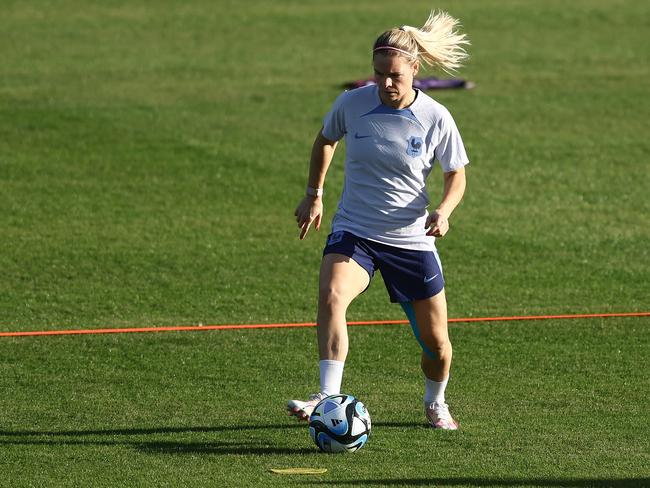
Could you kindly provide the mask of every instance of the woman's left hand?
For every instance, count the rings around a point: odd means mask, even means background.
[[[448,232],[449,228],[449,222],[447,217],[441,213],[434,211],[428,217],[425,224],[425,228],[428,229],[426,233],[427,236],[442,237]]]

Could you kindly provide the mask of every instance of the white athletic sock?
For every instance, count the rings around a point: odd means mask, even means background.
[[[425,394],[424,401],[427,405],[434,402],[439,403],[445,403],[445,391],[447,384],[449,380],[449,375],[446,379],[441,382],[437,382],[425,377]]]
[[[329,395],[339,394],[340,392],[344,367],[344,362],[335,360],[320,360],[319,364],[320,374],[320,392]]]

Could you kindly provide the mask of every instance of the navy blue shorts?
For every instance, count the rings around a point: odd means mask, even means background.
[[[323,255],[335,253],[347,256],[355,261],[367,271],[371,280],[376,270],[380,271],[389,294],[391,302],[400,303],[429,298],[438,294],[444,287],[444,279],[441,265],[436,251],[423,251],[404,249],[361,238],[351,233],[344,231],[329,234]]]

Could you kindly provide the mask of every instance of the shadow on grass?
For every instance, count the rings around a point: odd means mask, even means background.
[[[150,454],[166,454],[245,455],[296,455],[313,454],[315,450],[304,448],[293,448],[268,444],[260,440],[258,441],[238,439],[236,434],[248,431],[258,431],[306,429],[306,424],[289,423],[285,424],[262,425],[198,426],[174,427],[133,428],[48,431],[27,430],[0,431],[0,445],[81,446],[107,446],[126,447]],[[223,433],[228,433],[228,441],[212,440],[199,441],[169,440],[154,440],[138,439],[142,436],[157,435]]]
[[[293,422],[285,424],[258,424],[240,425],[206,426],[164,427],[138,428],[95,429],[81,430],[52,430],[46,431],[32,430],[0,431],[0,437],[73,437],[96,436],[129,436],[186,433],[208,433],[273,430],[300,429],[306,429],[308,425],[304,422]],[[375,422],[373,427],[398,428],[427,428],[423,425],[403,422]],[[1,438],[0,444],[5,443]]]
[[[256,425],[202,426],[170,427],[134,428],[96,429],[83,430],[45,431],[28,430],[14,431],[0,431],[0,436],[13,437],[34,437],[38,436],[67,437],[100,436],[104,435],[109,436],[131,436],[165,434],[188,433],[208,433],[231,432],[257,430],[278,430],[300,428],[305,428],[305,424],[293,423],[295,424]]]
[[[435,478],[391,479],[371,479],[337,480],[336,485],[363,486],[459,486],[484,487],[498,487],[519,486],[585,488],[591,487],[596,488],[638,488],[650,486],[650,478],[615,478],[611,479],[587,478],[566,479],[558,478],[535,478],[527,479],[503,478],[455,477],[446,478],[441,477]],[[309,485],[325,485],[331,483],[328,481],[311,481]]]
[[[65,446],[105,446],[126,447],[150,454],[160,454],[181,455],[185,454],[224,455],[319,455],[318,450],[310,448],[294,448],[277,445],[270,445],[262,440],[237,439],[238,434],[249,431],[265,432],[275,430],[280,431],[307,430],[307,424],[303,422],[293,422],[282,424],[265,424],[168,427],[92,429],[66,430],[30,430],[0,431],[0,447],[11,445],[60,447]],[[139,439],[140,436],[148,436],[182,434],[193,434],[228,433],[228,441],[213,440],[199,441],[153,440]],[[389,428],[422,428],[421,425],[409,423],[377,423],[374,425]]]
[[[226,455],[230,454],[243,455],[301,455],[314,454],[316,450],[307,448],[292,448],[276,446],[268,446],[255,443],[235,441],[231,442],[182,442],[149,442],[138,445],[137,449],[144,453],[155,454],[205,454]]]
[[[150,454],[173,454],[177,455],[190,454],[219,455],[318,455],[317,449],[308,448],[293,448],[268,444],[261,440],[247,440],[237,439],[237,434],[248,431],[257,431],[261,432],[275,430],[307,430],[307,423],[296,423],[275,424],[168,427],[72,430],[30,430],[0,431],[0,446],[16,445],[31,446],[107,446],[126,447]],[[191,434],[193,433],[205,434],[216,433],[228,433],[228,441],[212,440],[201,441],[149,440],[137,439],[141,436],[156,435]],[[421,427],[403,423],[378,423],[384,427]]]
[[[297,455],[314,454],[316,450],[305,448],[293,448],[264,445],[258,442],[233,441],[225,442],[214,441],[200,442],[170,441],[154,441],[102,440],[81,439],[81,440],[67,438],[47,440],[41,439],[20,439],[0,440],[0,445],[43,446],[57,447],[68,446],[102,446],[129,447],[148,454],[202,454],[225,455],[233,454],[240,455]]]

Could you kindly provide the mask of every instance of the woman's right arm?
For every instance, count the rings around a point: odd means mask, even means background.
[[[296,220],[300,229],[300,240],[304,239],[313,221],[315,229],[319,231],[323,212],[322,191],[326,174],[334,154],[338,141],[332,141],[324,137],[321,129],[313,144],[312,148],[308,182],[307,187],[312,189],[314,194],[307,194],[299,204],[295,211]]]

